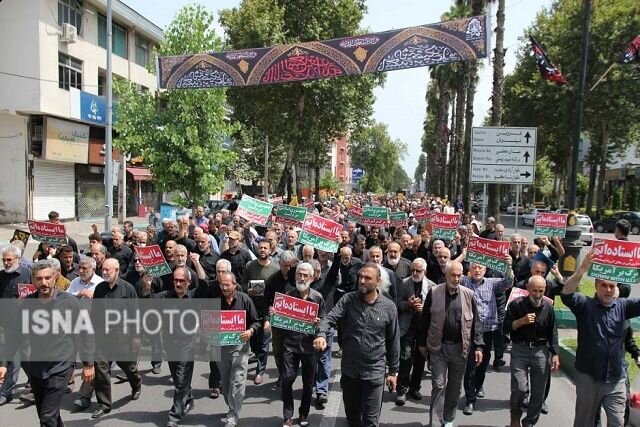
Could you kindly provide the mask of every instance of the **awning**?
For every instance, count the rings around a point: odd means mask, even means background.
[[[127,168],[127,172],[130,173],[135,181],[148,181],[152,180],[152,175],[148,169],[146,168],[137,167],[135,168]]]

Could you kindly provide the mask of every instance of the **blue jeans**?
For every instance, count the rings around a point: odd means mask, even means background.
[[[317,362],[316,383],[315,387],[317,395],[328,395],[329,381],[331,371],[331,360],[332,362],[331,353],[334,333],[332,328],[330,329],[326,337],[327,347],[318,356]]]
[[[261,326],[255,335],[251,339],[250,343],[252,351],[255,353],[257,360],[256,375],[263,375],[266,369],[269,350],[269,345],[271,341],[271,333],[265,333],[263,328]]]

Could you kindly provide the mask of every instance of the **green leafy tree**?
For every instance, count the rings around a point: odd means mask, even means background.
[[[320,182],[320,187],[331,192],[337,191],[343,186],[334,176],[331,172],[327,171],[321,179]]]
[[[225,89],[201,90],[173,90],[161,93],[156,97],[147,93],[138,93],[130,83],[117,81],[114,86],[118,102],[117,109],[118,119],[114,127],[118,135],[114,143],[116,147],[136,156],[142,156],[153,175],[155,184],[160,191],[181,191],[183,196],[181,202],[194,205],[204,202],[209,194],[220,190],[230,167],[235,164],[236,154],[223,148],[223,142],[234,130],[225,119]],[[157,51],[161,55],[175,55],[216,50],[220,50],[222,45],[213,28],[214,17],[201,6],[184,6],[165,30],[165,39]]]
[[[270,143],[282,147],[286,154],[277,191],[282,194],[287,186],[289,195],[293,194],[293,177],[300,178],[299,165],[301,159],[307,159],[318,174],[317,164],[326,159],[322,154],[328,147],[327,143],[336,136],[348,134],[369,121],[374,103],[373,89],[384,81],[384,74],[372,74],[365,76],[355,76],[278,85],[232,88],[229,93],[229,101],[234,110],[233,117],[244,124],[254,126],[270,138]],[[241,49],[265,47],[280,44],[322,40],[355,35],[362,32],[359,26],[366,9],[364,0],[332,0],[329,6],[325,0],[299,0],[295,2],[283,0],[243,0],[239,7],[222,11],[220,21],[227,35],[228,49]],[[300,197],[300,181],[296,186],[296,191]],[[320,183],[316,177],[316,187]]]
[[[416,189],[420,191],[423,187],[422,183],[423,184],[425,180],[426,169],[427,165],[427,160],[425,154],[421,152],[414,174],[414,180],[416,184]]]

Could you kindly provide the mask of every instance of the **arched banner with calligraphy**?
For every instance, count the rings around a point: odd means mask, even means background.
[[[489,20],[487,16],[476,16],[467,18],[396,30],[324,41],[308,42],[263,48],[224,52],[200,53],[189,55],[159,57],[157,63],[158,87],[164,89],[189,89],[276,84],[422,67],[469,60],[486,58],[489,47]]]

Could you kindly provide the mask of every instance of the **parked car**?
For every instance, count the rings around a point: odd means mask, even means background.
[[[536,214],[539,212],[549,212],[549,210],[547,209],[537,209],[533,208],[535,209],[527,209],[521,217],[521,221],[520,222],[522,226],[526,225],[535,226],[535,222]]]
[[[515,214],[516,212],[516,203],[511,203],[507,208],[507,213],[510,214]],[[524,207],[521,205],[520,204],[517,208],[519,214],[524,213]]]
[[[640,212],[626,211],[618,211],[611,216],[595,222],[594,226],[596,231],[600,233],[607,232],[613,232],[615,228],[615,224],[621,219],[625,219],[630,222],[631,226],[630,230],[632,234],[640,234]]]
[[[577,225],[581,227],[582,232],[580,240],[584,242],[586,245],[591,246],[593,241],[593,234],[594,228],[591,220],[589,216],[585,215],[576,215]]]

